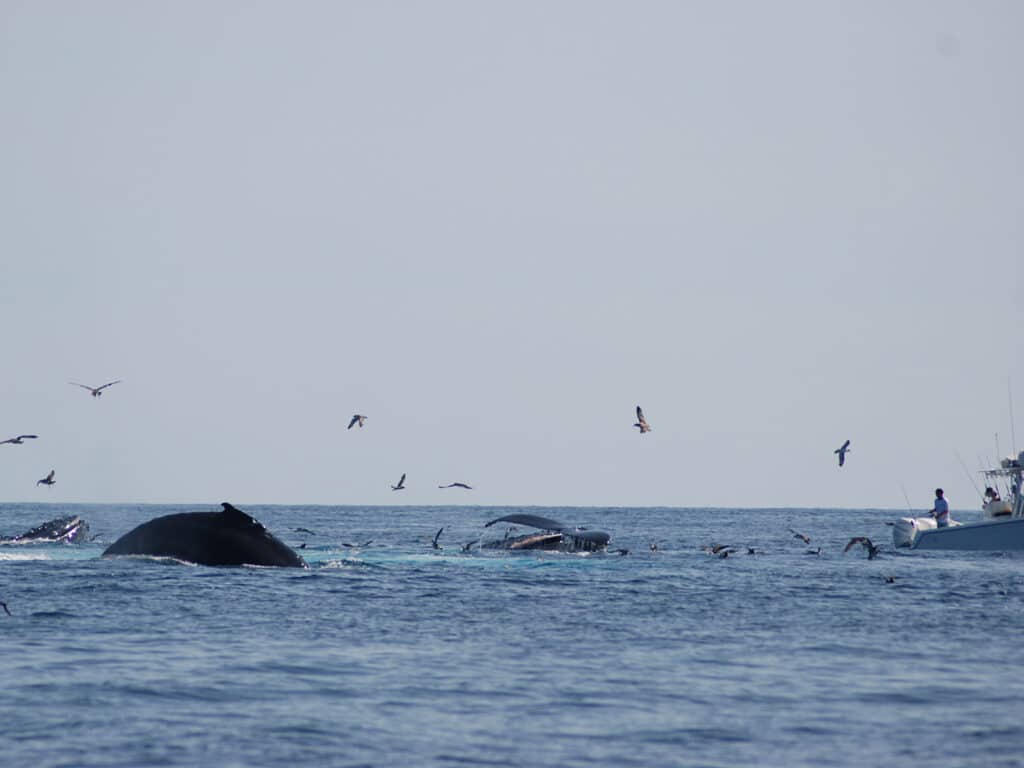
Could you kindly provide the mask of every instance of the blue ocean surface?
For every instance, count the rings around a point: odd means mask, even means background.
[[[1024,675],[1016,658],[1023,630],[1024,562],[1019,554],[893,551],[888,521],[901,513],[881,510],[275,506],[239,506],[304,555],[310,569],[199,566],[146,558],[101,558],[104,548],[140,522],[178,511],[218,511],[220,505],[6,505],[0,505],[0,533],[13,535],[59,515],[80,514],[98,538],[83,545],[0,545],[0,596],[13,615],[0,612],[2,764],[13,766],[858,766],[1015,766],[1024,763]],[[597,554],[462,552],[465,543],[504,534],[484,522],[512,512],[529,512],[611,533],[610,552]],[[844,545],[854,535],[867,535],[885,548],[874,561],[858,546],[843,554]],[[732,544],[739,551],[724,560],[701,550],[711,543]],[[812,537],[810,546],[792,535],[791,527]],[[443,525],[437,551],[430,542]]]

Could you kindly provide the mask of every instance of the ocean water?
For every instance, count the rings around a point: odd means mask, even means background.
[[[1024,635],[1024,559],[1013,554],[893,552],[889,527],[898,510],[242,506],[305,556],[310,569],[212,568],[148,559],[99,557],[106,546],[138,523],[169,512],[219,509],[211,506],[17,505],[0,505],[0,533],[13,534],[71,512],[87,519],[98,539],[85,545],[0,545],[0,595],[13,615],[0,614],[2,765],[17,766],[923,766],[1014,766],[1024,764],[1024,676],[1015,655]],[[517,510],[607,531],[629,555],[460,551],[466,541],[502,534],[484,522]],[[867,535],[886,548],[870,562],[861,547],[842,553],[853,535]],[[742,548],[726,560],[707,555],[701,546],[724,542]],[[810,548],[793,536],[790,527],[812,536]],[[442,525],[439,551],[429,542]]]

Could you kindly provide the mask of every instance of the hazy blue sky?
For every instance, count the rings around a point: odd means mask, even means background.
[[[0,319],[3,329],[0,432],[40,434],[31,444],[0,446],[0,500],[280,503],[903,507],[902,484],[916,506],[930,506],[934,486],[943,485],[955,509],[977,505],[957,452],[970,468],[1010,450],[1009,380],[1024,415],[1024,107],[1022,103],[1024,4],[1016,2],[360,2],[5,2],[0,3]],[[99,383],[124,379],[98,400],[67,382]],[[639,403],[654,429],[643,437],[631,427]],[[849,437],[853,450],[840,471],[831,452]],[[476,486],[471,492],[435,488],[456,479]],[[355,412],[369,415],[365,429],[345,429]],[[53,467],[57,485],[34,486]],[[406,471],[408,491],[389,490]]]

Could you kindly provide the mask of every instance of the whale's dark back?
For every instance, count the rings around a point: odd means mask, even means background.
[[[305,567],[304,560],[289,547],[270,533],[259,521],[225,503],[225,511],[182,513],[156,518],[140,525],[120,538],[104,551],[104,555],[143,555],[174,558],[203,565],[251,565]]]

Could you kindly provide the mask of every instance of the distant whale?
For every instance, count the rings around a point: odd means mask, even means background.
[[[89,532],[89,524],[77,516],[56,519],[43,523],[21,534],[12,537],[0,536],[0,542],[20,543],[49,542],[75,543],[87,540]]]
[[[197,564],[214,566],[233,565],[250,565],[296,567],[306,567],[305,561],[289,547],[270,533],[260,522],[225,501],[222,512],[198,512],[174,514],[156,518],[140,525],[121,537],[105,550],[104,556],[123,555],[143,555],[172,558]]]

